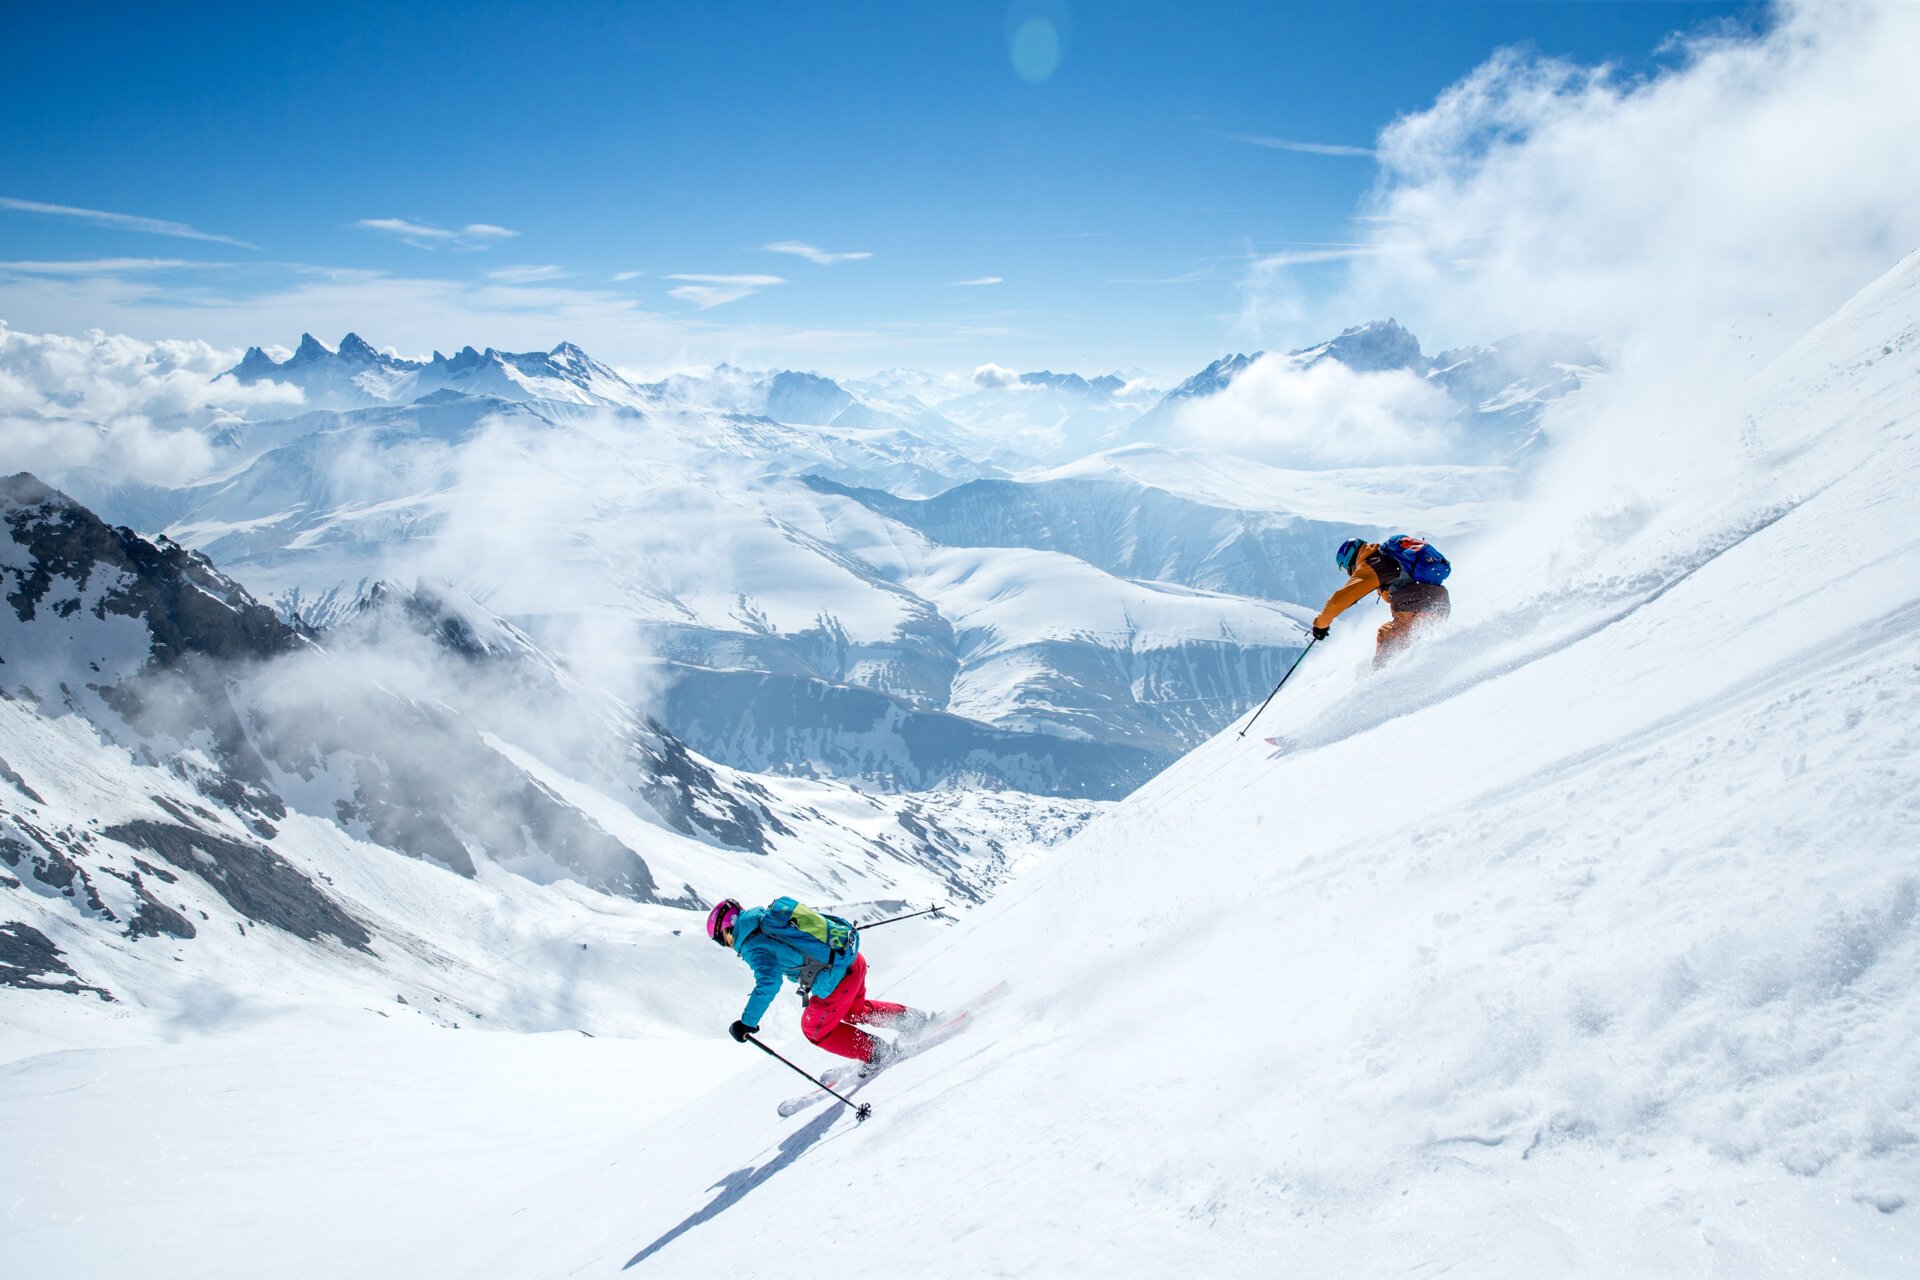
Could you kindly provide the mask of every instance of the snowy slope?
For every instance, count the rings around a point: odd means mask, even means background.
[[[1016,990],[976,1031],[871,1085],[876,1117],[858,1130],[836,1110],[780,1122],[771,1107],[794,1083],[766,1068],[646,1130],[607,1135],[551,1186],[527,1189],[506,1225],[473,1224],[478,1274],[707,1274],[715,1256],[773,1257],[799,1239],[848,1238],[921,1274],[1271,1274],[1277,1258],[1304,1274],[1886,1276],[1911,1274],[1920,1255],[1920,889],[1915,850],[1920,580],[1903,571],[1910,493],[1920,460],[1920,261],[1908,260],[1748,388],[1721,438],[1696,438],[1724,485],[1667,503],[1603,564],[1522,585],[1487,579],[1494,605],[1461,608],[1451,633],[1388,674],[1362,682],[1364,627],[1347,627],[1271,715],[1293,747],[1275,754],[1225,735],[1170,770],[1007,893],[958,937],[878,977],[882,993],[939,1005],[1010,975]],[[1583,494],[1552,495],[1560,518]]]
[[[999,900],[988,918],[885,984],[888,993],[938,1003],[1010,975],[1017,991],[977,1032],[875,1084],[876,1120],[854,1132],[844,1114],[778,1123],[765,1112],[787,1081],[746,1082],[622,1144],[636,1180],[671,1173],[683,1196],[634,1210],[636,1183],[612,1176],[573,1208],[603,1231],[558,1250],[554,1236],[530,1229],[497,1264],[593,1274],[644,1256],[650,1274],[696,1275],[715,1246],[754,1255],[800,1233],[849,1233],[927,1274],[1040,1273],[1063,1258],[1084,1274],[1270,1274],[1275,1257],[1304,1274],[1887,1276],[1911,1273],[1920,1255],[1920,869],[1915,866],[1920,580],[1899,570],[1920,451],[1920,260],[1910,260],[1787,356],[1728,413],[1733,450],[1700,441],[1729,484],[1626,537],[1606,567],[1486,612],[1463,608],[1450,635],[1378,680],[1358,680],[1363,628],[1346,628],[1269,722],[1296,745],[1276,754],[1223,736],[1156,780]]]

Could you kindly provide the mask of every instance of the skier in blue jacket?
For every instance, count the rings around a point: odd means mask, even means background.
[[[711,910],[706,927],[710,939],[733,950],[754,974],[755,984],[741,1017],[730,1025],[729,1032],[740,1043],[759,1030],[760,1021],[787,978],[797,981],[806,999],[801,1028],[810,1042],[832,1053],[860,1061],[870,1069],[886,1064],[897,1051],[892,1043],[858,1029],[854,1023],[890,1027],[909,1035],[931,1022],[931,1015],[900,1004],[866,999],[866,959],[858,953],[857,943],[828,964],[817,960],[763,926],[769,908],[743,909],[736,900],[726,899]],[[793,913],[797,925],[806,907]]]

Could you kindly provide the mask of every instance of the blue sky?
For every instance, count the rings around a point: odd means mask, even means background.
[[[1286,250],[1341,252],[1378,169],[1368,150],[1389,121],[1423,109],[1502,46],[1649,73],[1668,34],[1717,20],[1753,30],[1765,16],[1754,4],[1582,3],[1059,4],[967,4],[192,7],[142,5],[15,9],[0,70],[0,319],[17,329],[290,344],[309,328],[331,343],[347,328],[411,354],[466,343],[521,348],[568,340],[641,371],[725,359],[854,373],[893,365],[962,370],[981,364],[1182,374],[1228,350],[1299,344],[1369,317],[1342,311],[1339,259],[1288,267],[1299,303],[1278,319],[1245,307],[1248,260]]]

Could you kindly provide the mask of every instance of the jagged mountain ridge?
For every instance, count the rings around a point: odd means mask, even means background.
[[[355,333],[346,334],[337,349],[329,350],[310,334],[303,334],[296,350],[286,361],[276,361],[257,345],[248,349],[240,363],[223,375],[247,385],[270,380],[299,386],[315,407],[354,408],[377,402],[409,402],[439,391],[551,400],[581,404],[638,405],[643,399],[628,381],[569,342],[562,342],[548,352],[513,354],[489,347],[480,352],[468,345],[449,358],[436,350],[428,362],[378,352]]]

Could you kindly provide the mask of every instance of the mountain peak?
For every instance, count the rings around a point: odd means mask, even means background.
[[[242,383],[249,383],[262,378],[271,378],[280,365],[259,346],[250,346],[246,351],[241,362],[221,376],[232,376]]]
[[[1358,372],[1375,372],[1403,369],[1424,375],[1431,363],[1422,352],[1417,338],[1393,319],[1373,321],[1345,329],[1336,337],[1324,343],[1289,353],[1309,366],[1323,359],[1334,359]]]
[[[329,358],[333,354],[310,333],[303,332],[300,342],[295,352],[283,367],[297,366],[311,363]]]
[[[355,333],[349,332],[342,338],[335,354],[341,359],[356,363],[375,363],[381,360],[380,354]]]

